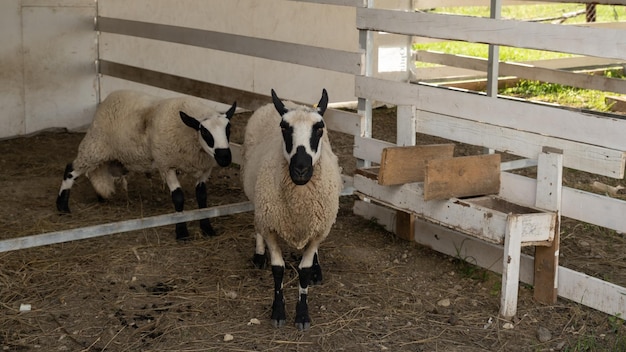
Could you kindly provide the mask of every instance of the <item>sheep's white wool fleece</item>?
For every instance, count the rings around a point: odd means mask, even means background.
[[[339,206],[339,198],[342,186],[341,173],[337,157],[332,151],[327,131],[324,131],[321,147],[322,151],[319,161],[315,166],[312,178],[307,184],[300,186],[295,185],[289,176],[288,163],[283,155],[283,142],[280,125],[281,117],[276,111],[273,105],[269,104],[259,109],[252,115],[247,124],[244,143],[242,176],[245,193],[255,206],[255,228],[263,237],[278,236],[297,249],[303,249],[311,239],[323,240],[328,234],[336,219]],[[285,106],[290,110],[298,108],[292,103],[285,101]]]
[[[183,111],[201,121],[218,114],[215,110],[205,105],[198,99],[187,97],[163,99],[133,91],[114,91],[98,107],[93,121],[78,149],[78,155],[74,162],[74,168],[90,171],[96,169],[103,160],[119,160],[129,171],[145,172],[157,169],[163,174],[170,169],[181,170],[197,176],[211,167],[216,166],[216,162],[202,148],[198,141],[198,133],[181,121],[179,111]]]

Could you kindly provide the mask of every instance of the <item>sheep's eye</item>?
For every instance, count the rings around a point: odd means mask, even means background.
[[[323,133],[323,130],[325,126],[323,122],[319,121],[321,122],[316,123],[313,127],[314,130],[317,137],[322,137]]]
[[[281,120],[280,125],[282,132],[284,132],[289,128],[289,124],[287,122],[283,121],[282,122]]]
[[[207,129],[202,126],[201,126],[200,130],[201,134],[202,137],[207,144],[210,148],[213,148],[215,143],[212,135],[210,131]]]

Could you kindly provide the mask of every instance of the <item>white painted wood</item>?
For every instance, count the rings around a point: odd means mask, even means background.
[[[500,168],[503,171],[508,171],[512,170],[519,169],[536,166],[537,165],[537,161],[532,159],[517,159],[519,160],[514,160],[510,161],[502,162]]]
[[[626,232],[626,218],[622,215],[626,213],[626,201],[567,187],[563,187],[562,192],[561,211],[561,215],[567,217],[594,224],[621,232]],[[501,175],[501,187],[499,196],[511,202],[526,206],[534,206],[536,195],[536,180],[519,175],[503,172]]]
[[[558,152],[543,151],[538,157],[537,173],[536,196],[535,207],[551,211],[560,212],[561,207],[562,191],[563,165],[563,155]]]
[[[521,65],[528,65],[532,67],[539,67],[549,69],[556,69],[569,70],[602,67],[606,67],[623,65],[625,63],[619,60],[593,57],[573,57],[569,58],[563,58],[520,62]],[[433,81],[437,82],[455,80],[460,80],[476,78],[484,78],[484,70],[470,70],[454,67],[447,67],[435,66],[437,67],[415,68],[413,71],[415,81]],[[429,61],[433,57],[427,57]]]
[[[25,134],[24,123],[24,99],[23,94],[24,80],[23,76],[24,70],[22,52],[22,41],[21,9],[19,0],[11,0],[9,1],[0,1],[0,21],[2,30],[0,32],[0,58],[0,105],[2,108],[2,114],[0,114],[0,139]]]
[[[499,68],[500,76],[513,76],[526,79],[547,82],[557,83],[565,85],[588,89],[592,89],[626,94],[626,81],[621,79],[611,78],[600,75],[591,75],[584,73],[578,73],[532,66],[527,64],[506,62],[501,62]],[[488,67],[488,62],[486,59],[427,51],[417,51],[416,58],[421,61],[451,66],[480,71],[487,71]]]
[[[518,130],[494,126],[427,112],[420,112],[418,116],[419,132],[435,136],[452,139],[460,142],[494,149],[529,158],[535,158],[541,151],[544,145],[564,150],[563,159],[564,166],[575,169],[615,178],[624,178],[624,166],[626,162],[626,154],[621,151],[599,147],[581,143]]]
[[[355,17],[355,8],[347,6],[338,6],[279,0],[189,0],[172,12],[171,0],[99,0],[98,5],[99,16],[183,27],[238,36],[246,36],[257,43],[263,40],[356,53],[360,60],[358,44],[358,31],[349,19]],[[221,51],[106,33],[102,33],[100,46],[102,59],[167,73],[266,95],[274,88],[281,97],[308,103],[316,103],[319,99],[319,93],[323,87],[328,90],[331,102],[355,101],[353,75]],[[278,21],[268,20],[275,18],[290,19]],[[299,55],[285,52],[276,55]],[[223,45],[235,45],[238,43],[227,43]]]
[[[604,281],[564,267],[559,267],[558,276],[558,295],[562,297],[567,298],[574,302],[581,304],[611,315],[621,317],[626,316],[626,288]]]
[[[485,242],[438,225],[418,219],[415,219],[415,241],[437,251],[482,267],[498,273],[502,273],[502,265],[503,251],[501,246]],[[560,266],[558,272],[558,296],[611,315],[626,316],[626,288],[610,283],[564,267]],[[359,207],[355,207],[356,214],[363,216],[368,220],[374,218],[381,225],[391,229],[396,220],[392,216],[396,210],[371,203],[362,202]],[[520,260],[520,281],[531,285],[534,280],[534,266],[532,257],[522,254]]]
[[[375,203],[368,202],[361,200],[356,200],[354,203],[353,210],[354,214],[358,215],[367,220],[374,221],[385,228],[388,231],[394,233],[396,232],[397,211],[390,208],[374,204]]]
[[[491,0],[414,0],[414,5],[416,9],[428,9],[440,7],[472,6],[489,6]],[[510,0],[505,0],[501,3],[508,6],[513,5],[525,5],[529,4],[542,3],[538,1]],[[621,1],[619,0],[613,0],[616,1]]]
[[[472,199],[461,200],[454,198],[447,200],[432,200],[427,202],[423,200],[423,183],[414,183],[397,186],[381,186],[377,182],[361,175],[355,175],[353,180],[356,191],[377,202],[382,202],[386,205],[405,211],[412,212],[423,218],[458,230],[462,232],[481,239],[495,243],[503,244],[508,214],[493,208],[489,204],[488,197],[483,197]],[[520,217],[519,226],[523,226],[523,233],[522,242],[535,242],[549,240],[550,228],[554,228],[554,215],[533,208],[533,212],[516,215]]]
[[[93,22],[95,11],[94,7],[24,7],[22,11],[24,58],[24,93],[25,109],[24,132],[28,133],[54,127],[65,127],[69,129],[75,129],[89,124],[94,114],[97,100],[96,88],[97,82],[95,61],[96,57],[96,35]]]
[[[290,1],[307,2],[322,4],[338,5],[345,6],[360,7],[364,7],[366,4],[367,0],[292,0]]]
[[[353,154],[357,159],[361,159],[373,162],[380,164],[382,152],[384,148],[397,146],[396,144],[371,138],[360,137],[358,135],[355,139],[355,143],[354,147]]]
[[[401,34],[420,36],[480,43],[486,43],[524,48],[554,51],[593,56],[608,57],[622,60],[626,59],[626,39],[621,30],[536,23],[512,20],[501,20],[464,16],[454,16],[421,12],[405,12],[362,8],[358,8],[357,13],[357,28]],[[420,22],[420,27],[414,24]]]
[[[501,290],[501,298],[500,315],[506,319],[510,319],[516,315],[518,295],[521,248],[522,232],[525,229],[520,225],[518,216],[511,215],[507,217],[503,254],[503,264]]]
[[[185,0],[184,4],[173,4],[171,0],[98,0],[98,12],[99,16],[179,26],[272,40],[353,52],[358,51],[358,31],[355,27],[354,22],[356,11],[354,7],[348,6],[321,5],[309,2],[274,0]]]
[[[356,94],[360,97],[367,98],[398,105],[415,105],[418,109],[462,118],[525,131],[532,132],[619,150],[626,150],[626,140],[621,132],[626,129],[626,120],[600,116],[562,108],[558,108],[554,105],[529,103],[510,99],[491,99],[483,95],[470,93],[460,94],[460,90],[445,88],[440,88],[422,84],[411,84],[358,76],[356,76]]]
[[[173,224],[186,221],[191,221],[211,217],[235,214],[254,210],[252,202],[241,202],[232,204],[175,213],[160,215],[149,217],[91,226],[36,235],[14,238],[0,241],[0,253],[10,251],[72,241],[137,230]]]
[[[94,0],[21,0],[21,5],[24,7],[88,7],[95,8],[96,5]]]
[[[344,133],[352,135],[360,135],[360,121],[361,117],[357,114],[341,110],[332,109],[328,109],[324,115],[324,119],[327,125],[330,130]]]
[[[153,23],[134,21],[105,17],[98,17],[98,30],[109,33],[119,34],[199,47],[272,60],[285,62],[339,72],[354,74],[360,74],[361,58],[360,53],[304,45],[250,37],[226,33]]]
[[[397,121],[396,144],[400,146],[412,146],[416,144],[416,117],[417,112],[414,106],[397,106]]]

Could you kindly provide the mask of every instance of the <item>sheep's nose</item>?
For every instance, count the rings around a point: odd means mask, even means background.
[[[223,148],[219,149],[215,149],[214,157],[216,161],[220,166],[224,167],[230,165],[232,158],[230,149],[226,148]]]
[[[296,153],[291,159],[289,168],[290,172],[290,176],[293,182],[297,185],[303,185],[307,183],[312,176],[313,170],[312,163],[312,159],[310,155],[306,153],[304,147],[300,146],[296,149]]]

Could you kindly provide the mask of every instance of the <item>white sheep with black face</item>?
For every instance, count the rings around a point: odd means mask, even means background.
[[[256,248],[254,262],[257,267],[264,267],[266,244],[269,254],[275,287],[271,319],[276,327],[284,325],[286,320],[282,284],[285,267],[279,242],[283,242],[303,252],[298,272],[300,287],[296,313],[295,324],[301,331],[310,328],[307,299],[309,283],[321,283],[322,273],[317,254],[318,247],[327,236],[336,220],[339,206],[339,198],[342,187],[341,172],[336,155],[332,151],[323,117],[329,99],[325,89],[316,108],[298,105],[290,102],[283,103],[272,90],[273,103],[260,108],[249,119],[245,133],[242,172],[244,191],[255,207]]]
[[[230,121],[236,109],[236,103],[225,113],[220,113],[202,103],[199,99],[188,97],[162,99],[139,92],[126,90],[112,92],[98,107],[94,119],[79,147],[76,159],[66,167],[63,181],[56,202],[58,211],[70,213],[69,204],[70,190],[76,178],[83,174],[88,176],[99,198],[108,199],[115,191],[115,181],[130,171],[145,173],[157,170],[168,185],[176,211],[181,212],[184,206],[184,195],[176,173],[189,173],[197,179],[195,192],[199,208],[205,208],[207,204],[206,183],[214,166],[230,166],[231,156],[229,143]],[[186,223],[178,223],[176,227],[176,238],[180,240],[189,238]],[[203,235],[216,235],[208,218],[199,221]]]

